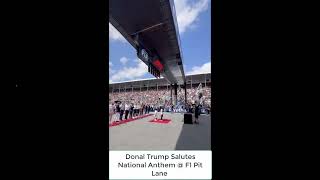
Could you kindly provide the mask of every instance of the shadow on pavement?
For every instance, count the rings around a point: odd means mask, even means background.
[[[199,118],[200,124],[184,124],[183,126],[176,145],[175,150],[211,150],[211,116],[201,115]],[[194,115],[193,118],[194,120]]]

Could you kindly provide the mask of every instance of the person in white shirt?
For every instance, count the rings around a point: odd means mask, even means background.
[[[156,108],[155,111],[155,115],[154,113],[155,120],[159,119],[157,118],[158,112]]]
[[[140,114],[139,109],[140,111],[140,104],[138,102],[135,107],[136,109],[136,116],[138,117]]]
[[[120,121],[124,120],[123,119],[123,116],[125,108],[125,107],[124,103],[121,103],[120,106]]]
[[[125,103],[125,118],[127,121],[129,112],[130,107],[128,103]]]
[[[120,118],[120,105],[121,104],[117,103],[115,105],[115,110],[116,114],[115,118],[116,120],[114,121],[119,122]]]
[[[112,117],[114,113],[113,104],[109,104],[109,125],[112,119]]]

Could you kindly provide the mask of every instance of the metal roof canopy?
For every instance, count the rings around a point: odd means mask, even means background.
[[[113,89],[112,88],[116,89],[120,87],[123,88],[125,87],[128,88],[128,89],[134,87],[132,88],[147,87],[156,87],[157,85],[160,87],[169,85],[164,78],[157,79],[155,78],[151,78],[149,79],[142,79],[133,81],[129,81],[113,83],[109,84],[109,89]],[[207,83],[211,83],[211,73],[205,73],[203,74],[196,74],[188,75],[186,76],[187,82],[186,81],[187,87],[188,87],[192,81],[193,84],[204,83],[205,80],[207,80]]]
[[[109,0],[109,21],[124,37],[137,51],[142,46],[150,52],[155,52],[160,58],[161,62],[164,66],[164,70],[161,74],[170,84],[184,84],[186,80],[183,68],[181,47],[178,27],[176,17],[175,9],[173,0],[137,0],[133,1],[123,0]],[[143,60],[146,64],[149,62]]]

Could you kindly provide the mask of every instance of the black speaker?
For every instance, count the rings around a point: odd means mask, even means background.
[[[185,113],[184,116],[184,124],[193,124],[192,118],[192,114],[190,113]]]

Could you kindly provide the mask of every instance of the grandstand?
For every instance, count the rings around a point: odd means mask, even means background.
[[[122,101],[139,102],[145,104],[159,105],[164,106],[173,104],[173,87],[166,79],[162,78],[157,79],[155,78],[148,78],[150,79],[145,79],[129,81],[110,83],[109,86],[109,105],[115,101]],[[204,105],[210,107],[211,101],[211,73],[206,73],[204,74],[195,74],[186,76],[186,90],[187,94],[186,95],[184,90],[185,88],[182,84],[179,89],[178,87],[177,98],[178,104],[193,104],[197,99],[196,95],[196,91],[201,83],[204,93]],[[185,101],[185,97],[187,97],[187,101]]]

